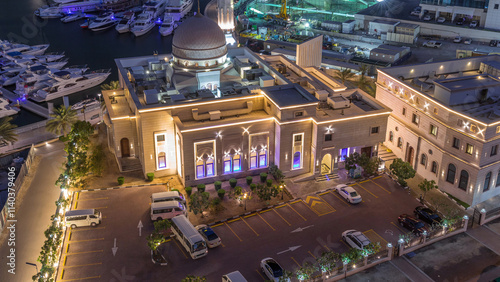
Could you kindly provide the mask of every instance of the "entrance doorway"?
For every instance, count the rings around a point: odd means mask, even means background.
[[[122,158],[129,157],[130,157],[130,147],[128,138],[122,138],[120,142],[120,146],[121,154]]]
[[[407,158],[407,162],[409,162],[413,167],[414,155],[414,149],[413,147],[409,147],[408,152]]]
[[[364,147],[362,148],[361,149],[361,154],[365,154],[366,156],[370,158],[371,157],[371,153],[372,147]]]
[[[332,158],[331,154],[327,154],[323,156],[321,163],[321,174],[330,174],[332,171],[331,167],[332,163]]]

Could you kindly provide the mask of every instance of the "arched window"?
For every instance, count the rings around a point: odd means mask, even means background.
[[[394,134],[393,131],[390,131],[389,134],[389,141],[392,142],[393,142],[394,138]]]
[[[400,148],[404,147],[403,146],[403,142],[401,137],[398,137],[397,147]]]
[[[456,168],[453,164],[449,164],[447,174],[446,181],[450,183],[454,184],[456,171]]]
[[[465,190],[467,189],[467,187],[469,176],[468,172],[464,170],[462,170],[460,174],[459,185],[458,183],[458,188]]]
[[[250,154],[250,169],[258,168],[257,167],[257,154],[255,150],[253,150]]]
[[[427,162],[427,156],[424,154],[422,154],[421,157],[420,164],[425,166],[426,168]]]
[[[432,164],[431,168],[431,172],[436,173],[437,173],[438,169],[438,165],[436,161],[433,161]]]
[[[231,171],[231,159],[230,155],[226,155],[225,157],[224,155],[223,163],[224,173],[230,173]]]
[[[161,168],[166,168],[166,156],[165,152],[160,152],[158,155],[158,167]]]
[[[233,155],[233,172],[241,171],[241,159],[240,154],[237,154]]]
[[[214,159],[209,157],[206,161],[206,176],[214,176]]]
[[[293,157],[293,168],[300,168],[300,161],[301,163],[300,156],[300,152],[295,152],[294,156]]]
[[[490,187],[491,177],[491,172],[488,172],[485,178],[483,192],[488,191]]]

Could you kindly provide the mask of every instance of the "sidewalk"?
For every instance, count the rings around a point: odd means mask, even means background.
[[[430,282],[434,281],[421,270],[417,267],[404,256],[400,257],[398,257],[389,262],[402,272],[411,280],[415,282]]]

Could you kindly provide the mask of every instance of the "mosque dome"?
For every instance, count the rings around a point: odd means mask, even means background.
[[[176,63],[183,66],[192,66],[193,64],[199,67],[205,67],[212,66],[217,63],[224,60],[227,53],[226,41],[224,33],[216,22],[205,16],[200,13],[189,18],[184,22],[179,25],[174,34],[172,44],[172,53]]]

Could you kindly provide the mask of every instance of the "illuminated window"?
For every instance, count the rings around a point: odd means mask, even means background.
[[[205,170],[204,161],[203,159],[199,159],[197,162],[196,167],[197,178],[201,178],[205,177]]]
[[[293,137],[293,142],[292,147],[293,151],[292,166],[292,170],[295,169],[301,169],[303,166],[303,148],[304,144],[303,143],[304,138],[304,133],[300,133],[298,134],[294,134]]]
[[[166,155],[167,144],[166,143],[166,136],[165,132],[160,134],[155,134],[155,149],[157,164],[156,163],[157,169],[158,170],[165,169],[167,168]]]
[[[394,138],[394,134],[393,131],[390,131],[389,134],[389,141],[392,142],[393,142]]]
[[[206,162],[206,174],[207,178],[209,176],[214,176],[214,162],[212,158],[209,158]]]
[[[344,149],[340,149],[340,160],[338,161],[345,161],[345,158],[348,156],[349,152],[349,148],[342,148]]]
[[[241,156],[239,154],[235,154],[233,157],[233,172],[236,172],[241,171]]]
[[[166,154],[163,152],[162,152],[158,154],[158,167],[161,168],[166,168]]]
[[[488,172],[485,178],[483,192],[488,191],[490,187],[491,177],[491,172]]]
[[[469,176],[468,172],[464,170],[462,170],[460,174],[460,177],[458,187],[459,188],[465,191],[467,187]]]
[[[225,156],[223,160],[224,173],[230,173],[231,171],[231,158],[228,154],[228,156]]]
[[[255,151],[250,153],[250,169],[252,169],[257,168],[257,153]]]
[[[434,136],[437,136],[438,128],[435,126],[431,124],[430,127],[430,134]]]
[[[296,169],[300,168],[300,164],[301,160],[300,152],[295,152],[293,158],[293,168]]]
[[[455,176],[456,172],[456,168],[453,164],[449,164],[448,169],[446,180],[448,182],[452,184],[454,184]]]
[[[438,165],[436,161],[433,161],[432,164],[431,168],[431,172],[436,173],[437,173],[438,169]]]
[[[267,165],[267,151],[265,150],[261,150],[259,153],[259,167],[266,167]]]
[[[474,149],[473,145],[469,144],[467,144],[466,147],[466,153],[470,155],[474,154],[473,153],[473,149]]]

